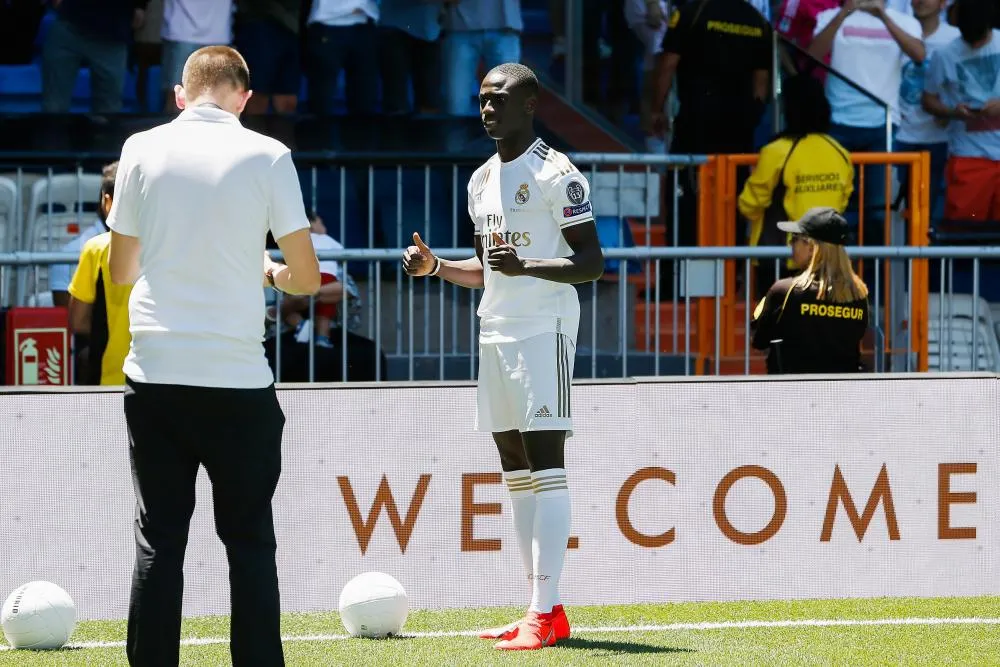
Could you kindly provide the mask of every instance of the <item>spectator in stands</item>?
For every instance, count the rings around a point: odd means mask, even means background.
[[[129,48],[132,32],[144,23],[147,0],[51,0],[59,15],[49,29],[43,51],[42,65],[43,109],[44,113],[68,113],[71,107],[73,90],[79,70],[84,66],[89,68],[91,80],[91,112],[101,114],[121,112]]]
[[[952,221],[965,222],[1000,221],[1000,31],[993,28],[996,17],[995,0],[957,0],[956,23],[962,37],[939,48],[931,62],[923,98],[924,108],[938,118],[954,121],[950,136],[945,209],[945,218]]]
[[[656,62],[663,49],[663,42],[667,27],[667,4],[665,0],[626,0],[625,7],[626,20],[630,28],[643,46],[643,84],[641,96],[640,111],[641,126],[646,136],[646,150],[652,153],[664,153],[666,148],[663,138],[657,136],[652,125],[652,110],[656,92]]]
[[[309,108],[317,115],[332,115],[337,112],[336,94],[340,73],[344,73],[347,110],[351,115],[371,115],[377,112],[379,92],[379,46],[377,24],[379,17],[379,6],[377,0],[312,0],[308,17],[306,58]]]
[[[935,118],[922,108],[922,98],[927,67],[934,51],[960,37],[960,31],[942,20],[944,0],[912,0],[914,15],[921,25],[923,40],[927,54],[923,62],[917,63],[908,59],[903,69],[899,103],[901,120],[895,139],[895,150],[901,152],[928,152],[930,156],[930,212],[933,220],[939,220],[943,217],[945,171],[948,155],[948,120]],[[903,166],[900,170],[900,197],[908,196],[909,168]]]
[[[782,100],[786,126],[781,135],[762,149],[759,159],[744,187],[738,201],[739,212],[751,222],[750,245],[784,245],[788,239],[777,229],[776,222],[798,219],[813,207],[829,207],[842,214],[845,210],[853,190],[854,171],[848,151],[829,135],[831,111],[821,83],[810,75],[800,74],[785,81]],[[765,260],[758,264],[756,274],[757,296],[762,295],[775,279],[775,261]],[[796,268],[790,261],[789,268]]]
[[[381,0],[380,58],[382,89],[382,111],[387,114],[404,114],[413,110],[426,115],[440,112],[442,97],[440,41],[440,23],[441,3],[433,1],[414,2],[410,0]],[[413,101],[411,106],[410,99],[411,85]]]
[[[472,98],[477,95],[479,79],[477,69],[481,58],[486,70],[506,62],[520,62],[521,52],[520,34],[523,29],[520,0],[445,0],[443,22],[444,37],[443,48],[445,83],[445,112],[452,115],[478,115],[478,105],[472,105]]]
[[[35,38],[46,10],[46,4],[38,0],[2,0],[0,4],[0,65],[21,65],[31,63],[35,54]]]
[[[767,364],[768,374],[823,373],[854,373],[862,370],[860,349],[869,321],[868,289],[864,282],[854,271],[844,247],[848,242],[849,228],[845,219],[833,208],[809,209],[797,222],[779,222],[780,231],[793,234],[793,258],[803,271],[798,276],[777,281],[757,305],[751,325],[753,330],[752,346],[759,350],[769,350]]]
[[[146,10],[145,22],[133,33],[134,40],[132,48],[132,62],[137,71],[136,82],[137,99],[140,109],[148,113],[158,113],[163,106],[158,102],[154,104],[149,100],[148,93],[150,89],[149,73],[151,68],[160,65],[162,60],[162,48],[163,0],[150,0]],[[161,81],[156,81],[156,90],[162,92],[164,86]]]
[[[114,190],[114,184],[118,165],[117,161],[103,167],[97,213],[98,219],[77,237],[63,246],[60,251],[79,254],[86,243],[91,239],[109,230],[106,225]],[[78,268],[74,265],[53,264],[49,269],[49,288],[52,293],[53,305],[64,307],[68,306],[70,299],[69,287],[71,282],[71,277]]]
[[[758,11],[744,0],[704,0],[686,4],[673,15],[664,39],[656,75],[657,87],[651,114],[654,131],[661,137],[669,130],[670,121],[663,110],[676,75],[679,106],[670,149],[671,154],[725,154],[754,152],[754,134],[769,94],[769,74],[772,56],[770,27]],[[682,178],[681,220],[676,221],[680,245],[697,245],[697,197],[695,191],[696,169],[689,169],[686,177]]]
[[[233,0],[163,0],[162,53],[161,81],[164,94],[164,113],[173,114],[179,113],[172,94],[175,85],[180,85],[184,66],[189,56],[202,47],[212,45],[229,45],[232,38],[232,22]]]
[[[277,375],[277,337],[281,336],[281,367],[280,382],[309,382],[309,347],[310,331],[314,331],[313,380],[323,382],[342,381],[343,341],[347,341],[347,381],[371,381],[387,379],[386,359],[374,341],[358,333],[361,329],[361,306],[360,291],[343,263],[331,260],[319,260],[322,285],[317,295],[313,311],[317,326],[311,329],[308,318],[310,300],[286,295],[281,298],[281,322],[275,322],[278,318],[275,305],[267,308],[267,320],[274,323],[272,336],[270,332],[264,346],[273,372]],[[309,215],[311,223],[311,237],[316,250],[344,249],[342,245],[326,233],[326,228],[318,214],[312,211]],[[268,248],[276,248],[273,238],[268,236]],[[376,355],[382,360],[376,364]],[[347,333],[343,331],[346,320]],[[375,372],[380,364],[380,373]]]
[[[235,35],[237,48],[244,56],[250,69],[254,74],[253,86],[254,94],[248,102],[244,113],[251,114],[265,114],[272,110],[278,114],[291,114],[296,112],[301,85],[300,29],[303,7],[303,0],[239,0],[236,4],[236,26]]]
[[[920,23],[911,16],[885,6],[884,0],[846,0],[842,8],[826,10],[817,16],[814,39],[808,51],[814,57],[823,61],[829,54],[831,67],[839,74],[826,76],[826,94],[833,110],[831,134],[850,152],[886,152],[892,145],[887,146],[886,106],[890,109],[894,123],[898,123],[898,103],[903,66],[908,60],[921,64],[925,56]],[[866,235],[874,242],[881,241],[886,197],[885,169],[877,164],[865,168],[865,209],[872,224],[865,224]],[[857,90],[849,81],[868,93]]]
[[[307,343],[312,339],[318,347],[333,348],[330,335],[338,304],[342,303],[344,296],[344,285],[341,281],[340,263],[334,260],[319,260],[319,266],[322,286],[317,294],[313,314],[316,323],[309,330],[309,297],[286,296],[281,302],[281,313],[284,324],[292,328],[299,343]],[[313,212],[310,216],[312,244],[317,251],[343,249],[343,245],[329,236],[321,218]]]
[[[123,366],[130,344],[128,304],[132,286],[113,284],[110,279],[109,253],[111,232],[106,230],[84,243],[80,260],[68,288],[71,295],[69,303],[69,323],[73,333],[87,338],[87,348],[76,352],[85,354],[78,367],[76,385],[125,385]],[[102,182],[100,208],[104,220],[110,211],[113,200],[117,163],[105,169]]]

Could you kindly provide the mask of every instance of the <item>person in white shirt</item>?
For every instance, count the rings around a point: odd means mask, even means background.
[[[954,19],[961,36],[938,49],[930,65],[923,97],[924,108],[937,117],[951,121],[944,219],[959,223],[1000,222],[1000,30],[992,28],[1000,17],[995,0],[958,0]]]
[[[308,106],[312,113],[323,116],[337,114],[336,93],[339,75],[344,74],[347,111],[352,115],[371,115],[377,113],[380,79],[378,37],[379,6],[377,0],[312,0],[312,6],[308,16],[306,67]]]
[[[502,650],[540,649],[570,636],[570,628],[557,592],[570,529],[570,506],[564,459],[565,439],[572,434],[570,392],[580,311],[579,299],[573,284],[594,281],[603,274],[604,261],[594,221],[587,180],[564,155],[550,148],[536,136],[533,124],[539,85],[533,72],[522,64],[506,63],[492,69],[483,80],[479,95],[481,116],[487,135],[496,141],[497,153],[473,173],[468,186],[468,210],[475,227],[476,257],[459,261],[442,260],[414,233],[414,244],[404,252],[403,268],[411,276],[435,276],[460,286],[485,290],[479,307],[480,337],[477,430],[491,432],[500,454],[500,460],[511,497],[517,540],[532,589],[528,614],[517,624],[482,633],[481,637],[500,640],[495,647]]]
[[[653,153],[665,153],[667,144],[654,130],[652,120],[652,107],[656,97],[657,59],[662,50],[662,44],[667,28],[667,0],[625,0],[624,11],[627,24],[643,46],[643,86],[640,105],[641,126],[646,135],[645,143],[647,151]]]
[[[915,18],[920,22],[924,44],[927,54],[923,62],[915,62],[908,59],[902,70],[902,80],[899,97],[900,124],[894,140],[894,150],[898,152],[930,152],[930,207],[932,220],[939,220],[943,217],[945,172],[948,156],[949,121],[936,118],[923,109],[922,102],[925,78],[929,63],[935,50],[960,37],[960,31],[943,20],[945,0],[911,0]],[[900,183],[900,194],[905,197],[908,192],[909,167],[899,169]]]
[[[294,294],[314,294],[321,286],[297,174],[288,149],[279,142],[244,128],[238,118],[250,96],[249,72],[241,55],[229,46],[202,47],[188,58],[174,96],[181,113],[174,121],[131,136],[123,145],[108,224],[111,231],[109,266],[113,284],[133,284],[129,302],[131,346],[123,367],[126,378],[124,405],[137,510],[134,528],[137,552],[130,602],[126,652],[131,665],[178,664],[184,558],[199,466],[204,466],[212,482],[217,533],[225,546],[229,563],[232,606],[230,650],[234,664],[283,665],[279,599],[271,502],[279,477],[284,419],[264,350],[264,284]],[[276,264],[265,252],[265,238],[271,231],[288,264]]]
[[[164,112],[168,114],[176,113],[176,108],[171,92],[174,86],[181,82],[182,71],[187,58],[199,48],[209,45],[229,45],[232,37],[233,0],[163,0],[161,67],[161,86],[164,93]]]
[[[832,73],[826,76],[826,93],[832,109],[831,135],[850,152],[887,152],[887,132],[885,106],[889,107],[893,124],[899,121],[898,104],[903,66],[908,60],[921,64],[925,57],[921,26],[915,18],[885,6],[884,0],[846,0],[842,8],[824,10],[816,18],[813,41],[808,50],[813,57],[823,62],[829,54]],[[884,214],[887,192],[885,186],[885,166],[871,165],[865,168],[865,244],[882,243]],[[853,200],[848,210],[858,211],[858,203]],[[855,199],[861,189],[855,182]],[[867,92],[858,91],[849,81]]]

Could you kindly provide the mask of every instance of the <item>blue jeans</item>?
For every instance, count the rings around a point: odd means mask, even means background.
[[[84,66],[90,68],[91,92],[91,112],[99,114],[121,112],[128,53],[128,44],[93,37],[79,30],[70,22],[58,17],[49,29],[43,49],[42,60],[42,104],[44,113],[68,113],[71,107],[73,91],[80,68]]]
[[[944,215],[945,172],[948,158],[948,143],[924,144],[916,144],[904,142],[896,142],[894,148],[895,152],[922,152],[926,151],[930,153],[930,211],[931,221],[943,220]],[[903,196],[908,196],[909,169],[903,166],[899,170],[900,188]]]
[[[161,89],[165,91],[166,97],[171,98],[175,85],[181,84],[184,67],[188,58],[195,52],[205,45],[163,39],[162,43],[161,60]]]
[[[882,165],[869,165],[864,168],[865,245],[882,245],[884,240],[885,203],[887,195],[885,181],[887,168]],[[829,134],[851,153],[886,153],[886,126],[866,128],[832,124]],[[859,196],[861,169],[855,169],[854,191],[844,217],[854,226],[858,225]]]
[[[344,72],[346,105],[349,114],[370,116],[377,113],[379,94],[379,55],[378,32],[374,21],[363,24],[344,26],[309,25],[307,31],[307,68],[308,104],[312,113],[322,116],[337,114],[337,88],[339,75]]]
[[[482,57],[487,70],[506,62],[519,62],[521,53],[520,34],[512,31],[461,31],[446,33],[443,39],[443,56],[446,82],[445,91],[445,112],[451,115],[474,116],[478,114],[478,105],[474,106],[470,103],[477,90],[477,65]]]

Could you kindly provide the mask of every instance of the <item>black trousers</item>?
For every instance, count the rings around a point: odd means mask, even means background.
[[[284,664],[280,633],[280,611],[271,502],[280,474],[282,433],[285,420],[273,386],[263,389],[223,389],[141,383],[128,380],[124,399],[130,446],[130,460],[137,503],[134,530],[137,550],[131,590],[126,651],[130,665],[138,667],[178,666],[183,592],[183,567],[190,520],[195,507],[195,488],[199,466],[204,466],[211,480],[216,530],[226,549],[229,564],[231,596],[231,653],[234,666],[278,667]]]

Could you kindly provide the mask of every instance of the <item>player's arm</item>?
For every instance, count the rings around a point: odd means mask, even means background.
[[[484,287],[483,254],[483,244],[480,236],[476,234],[475,239],[476,257],[460,260],[446,260],[438,258],[423,241],[417,233],[413,233],[413,239],[414,243],[405,250],[403,258],[403,266],[406,273],[411,276],[429,276],[434,275],[448,282],[461,286],[473,289],[480,289]]]
[[[604,259],[594,220],[588,180],[574,168],[553,179],[538,183],[546,193],[553,222],[557,225],[573,254],[567,257],[549,258],[519,257],[515,248],[497,236],[485,255],[491,269],[510,276],[525,275],[555,282],[573,284],[589,282],[600,278],[604,269]]]
[[[593,219],[562,228],[563,236],[574,253],[567,257],[549,259],[519,258],[514,247],[503,243],[498,236],[496,240],[497,244],[489,249],[487,259],[492,269],[509,276],[524,275],[560,283],[574,284],[590,282],[598,279],[602,276],[604,268],[604,258]]]

